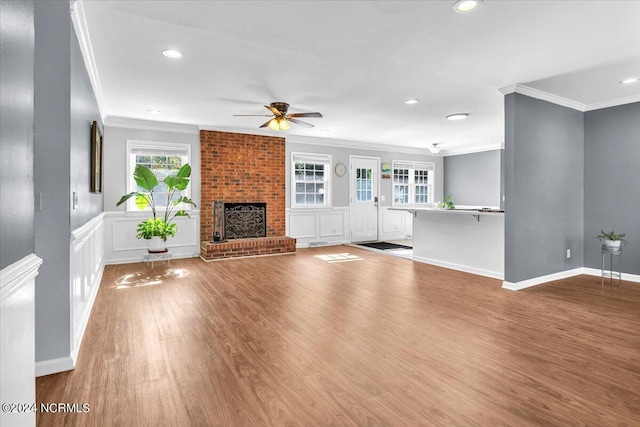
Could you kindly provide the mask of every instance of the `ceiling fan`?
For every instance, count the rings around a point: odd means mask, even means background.
[[[293,113],[289,114],[287,113],[289,104],[284,102],[272,102],[269,106],[265,105],[265,106],[273,115],[233,115],[236,116],[259,116],[270,117],[272,118],[260,126],[260,128],[268,127],[276,132],[278,130],[285,131],[290,128],[288,121],[308,128],[313,128],[314,125],[297,119],[301,117],[308,117],[323,118],[322,114],[318,112],[304,113]]]

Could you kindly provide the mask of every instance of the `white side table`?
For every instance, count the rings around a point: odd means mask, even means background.
[[[163,251],[159,252],[148,252],[148,254],[144,255],[144,260],[148,266],[150,266],[153,270],[154,262],[158,261],[167,262],[170,266],[170,261],[172,257],[172,254],[168,252],[168,248]]]
[[[621,287],[621,273],[620,266],[618,272],[614,271],[613,262],[614,256],[620,256],[622,251],[621,247],[613,247],[605,245],[601,245],[602,259],[602,267],[601,286],[603,286],[605,278],[610,278],[610,282],[612,285],[614,277],[618,279],[618,286]],[[606,255],[610,255],[610,269],[605,271],[605,261]]]

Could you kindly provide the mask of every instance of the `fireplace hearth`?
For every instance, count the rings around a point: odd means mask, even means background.
[[[230,239],[237,239],[266,237],[266,202],[228,203],[221,201],[215,201],[213,207],[214,229],[213,238],[214,242],[223,242]]]

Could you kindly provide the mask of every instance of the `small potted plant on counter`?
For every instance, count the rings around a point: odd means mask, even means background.
[[[436,203],[436,207],[440,209],[453,210],[455,209],[455,206],[451,200],[451,194],[448,194],[445,199],[444,201]]]
[[[597,237],[600,241],[604,241],[605,246],[619,248],[622,243],[628,243],[624,238],[626,233],[615,233],[615,231],[607,232],[601,229],[601,233]]]
[[[166,250],[166,241],[168,237],[174,237],[178,229],[173,219],[178,216],[189,216],[188,212],[180,208],[181,203],[195,207],[196,205],[190,198],[176,194],[186,189],[190,180],[191,166],[185,163],[175,175],[169,175],[162,181],[166,187],[167,197],[164,212],[160,217],[157,212],[156,197],[153,192],[157,191],[160,184],[156,176],[147,166],[137,165],[134,172],[134,178],[138,187],[145,191],[134,191],[123,196],[116,205],[119,206],[134,196],[137,208],[143,210],[149,207],[153,216],[138,224],[136,238],[150,241],[149,252],[160,252]]]

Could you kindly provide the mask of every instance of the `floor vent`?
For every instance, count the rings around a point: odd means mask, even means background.
[[[328,244],[328,242],[324,241],[321,241],[317,242],[311,242],[309,243],[309,247],[323,246]]]

